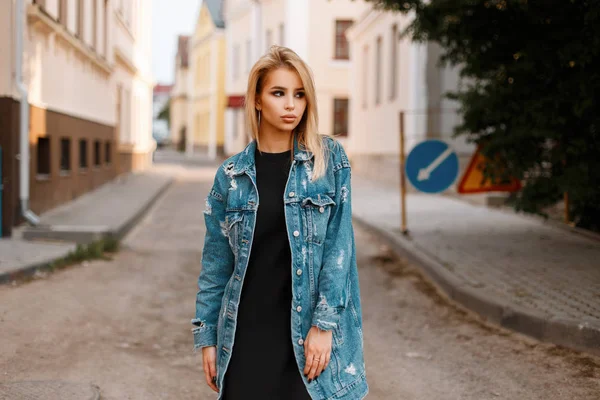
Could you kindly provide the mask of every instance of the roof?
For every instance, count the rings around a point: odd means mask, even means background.
[[[211,15],[213,22],[217,28],[224,28],[225,24],[223,18],[223,0],[203,0],[204,5],[205,4]]]
[[[185,35],[178,35],[178,47],[176,56],[178,61],[178,65],[183,68],[187,68],[189,59],[188,54],[188,44],[190,37]]]
[[[153,90],[153,94],[169,94],[173,86],[172,85],[158,84],[154,86]]]

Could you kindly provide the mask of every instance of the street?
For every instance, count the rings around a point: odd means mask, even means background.
[[[204,381],[200,352],[193,353],[191,327],[204,231],[204,198],[212,183],[214,168],[191,162],[175,163],[176,158],[167,160],[158,156],[155,167],[176,176],[177,180],[125,239],[119,252],[105,260],[82,263],[28,283],[0,287],[0,382],[62,380],[96,384],[105,400],[138,399],[210,399],[216,397]],[[432,400],[443,399],[479,400],[488,399],[592,400],[600,397],[600,364],[597,358],[533,340],[483,323],[476,317],[445,301],[421,275],[415,267],[396,257],[375,235],[356,224],[355,228],[362,297],[367,378],[370,388],[368,399]],[[270,379],[268,366],[256,365],[265,369],[265,378]]]

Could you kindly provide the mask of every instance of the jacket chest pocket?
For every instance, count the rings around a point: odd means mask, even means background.
[[[328,223],[335,202],[327,195],[323,194],[305,198],[301,204],[302,208],[303,228],[306,241],[317,244],[322,244],[324,241],[326,236]]]
[[[222,233],[228,238],[230,246],[234,255],[237,256],[240,243],[241,237],[243,233],[243,213],[238,211],[226,211],[225,216],[225,220],[221,223]]]

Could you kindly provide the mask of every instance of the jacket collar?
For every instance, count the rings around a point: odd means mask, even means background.
[[[255,139],[253,139],[240,154],[233,170],[233,175],[239,175],[247,171],[252,167],[253,169],[255,162],[255,154],[257,143]],[[313,157],[313,153],[308,150],[298,142],[297,134],[294,134],[294,159],[298,161],[305,161],[309,160]]]

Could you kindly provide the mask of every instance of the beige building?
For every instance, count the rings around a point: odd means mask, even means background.
[[[354,59],[351,69],[349,83],[351,101],[347,149],[357,173],[378,180],[398,179],[399,132],[400,128],[399,113],[404,110],[405,149],[407,153],[419,142],[426,139],[436,138],[445,140],[457,151],[462,161],[466,161],[474,148],[461,139],[451,139],[454,126],[459,122],[456,102],[443,98],[443,94],[458,87],[459,77],[456,69],[438,67],[440,48],[433,43],[421,44],[412,42],[409,38],[400,38],[400,32],[409,25],[412,16],[372,9],[367,11],[347,33]]]
[[[189,101],[189,42],[190,36],[180,35],[178,41],[175,65],[175,77],[173,87],[170,94],[170,137],[173,146],[180,150],[184,150],[186,145],[187,130]]]
[[[242,150],[249,137],[245,127],[243,107],[243,100],[246,90],[248,74],[252,66],[260,56],[266,52],[270,46],[276,44],[288,47],[298,53],[309,65],[313,71],[317,90],[318,108],[320,121],[319,130],[322,134],[335,135],[344,143],[348,134],[350,71],[352,53],[345,38],[345,32],[370,6],[364,0],[338,0],[334,1],[322,0],[265,0],[261,1],[241,0],[228,0],[225,4],[225,17],[227,28],[227,77],[226,84],[227,102],[225,140],[225,150],[228,155]]]
[[[38,220],[36,215],[70,200],[112,179],[120,173],[143,168],[150,164],[154,143],[151,138],[150,7],[139,0],[123,1],[89,0],[8,0],[3,2],[0,18],[0,49],[0,146],[2,153],[2,220],[3,234],[8,235],[13,227],[26,219],[34,223]]]
[[[222,0],[203,0],[200,9],[195,29],[190,41],[189,50],[189,94],[188,125],[191,130],[190,140],[186,141],[188,153],[197,151],[207,154],[212,160],[223,153],[224,137],[225,81],[225,26],[222,16]]]

